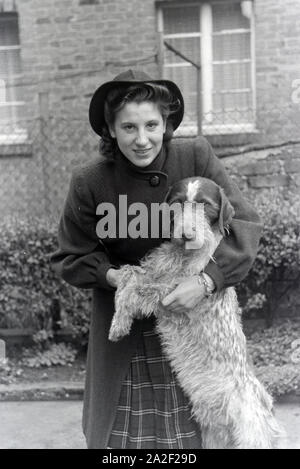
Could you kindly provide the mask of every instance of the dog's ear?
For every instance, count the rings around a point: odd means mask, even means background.
[[[171,198],[172,186],[170,186],[164,198],[163,202],[169,203]]]
[[[222,235],[225,236],[225,231],[228,230],[228,227],[234,216],[235,212],[233,207],[229,201],[222,188],[219,189],[220,195],[220,201],[221,199],[220,205],[219,218],[218,222],[219,226],[219,229]]]
[[[173,184],[168,190],[164,198],[164,202],[168,203],[170,206],[174,201],[179,202],[180,202],[180,200],[184,201],[185,199],[185,194],[184,194],[181,182],[180,181],[178,182]]]

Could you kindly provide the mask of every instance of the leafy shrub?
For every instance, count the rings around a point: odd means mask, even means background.
[[[79,338],[82,345],[86,345],[89,325],[90,297],[90,291],[80,290],[69,285],[59,278],[52,269],[49,260],[49,255],[54,252],[57,247],[57,223],[51,222],[46,219],[35,218],[25,219],[7,218],[0,223],[0,236],[1,240],[0,251],[0,328],[28,327],[37,332],[43,330],[48,331],[54,329],[53,300],[58,300],[61,311],[64,326],[71,330],[75,337]]]
[[[256,375],[261,381],[267,389],[274,397],[278,397],[286,394],[291,393],[299,392],[300,388],[300,365],[296,366],[297,365],[285,364],[287,365],[277,366],[271,365],[258,368]]]
[[[299,285],[300,277],[300,248],[300,195],[281,190],[272,190],[253,196],[252,202],[259,214],[264,225],[263,232],[257,256],[251,271],[245,280],[238,286],[238,291],[243,304],[243,312],[246,317],[251,317],[251,313],[264,308],[269,324],[272,322],[276,305],[282,296],[293,286]]]
[[[60,365],[61,366],[72,364],[75,360],[77,352],[69,345],[62,343],[60,344],[51,344],[49,348],[43,351],[34,348],[29,350],[25,350],[24,354],[24,358],[22,360],[22,365],[33,368],[56,366]]]
[[[251,333],[246,330],[248,351],[256,370],[256,374],[272,395],[277,397],[289,393],[299,392],[300,388],[300,320],[278,320],[269,328],[255,328]]]
[[[296,362],[296,351],[300,349],[300,320],[286,321],[275,324],[270,328],[264,328],[258,329],[251,333],[247,334],[247,344],[249,353],[255,366],[258,367],[270,365],[279,366],[288,364],[292,364]]]

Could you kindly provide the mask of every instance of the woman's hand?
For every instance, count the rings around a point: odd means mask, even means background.
[[[162,305],[169,311],[173,313],[178,313],[187,312],[195,307],[195,306],[201,299],[205,297],[206,291],[204,285],[198,282],[198,278],[195,276],[183,279],[179,279],[179,283],[175,289],[168,295],[162,300]]]
[[[106,279],[109,285],[117,289],[119,281],[120,277],[120,271],[116,269],[112,268],[108,269],[108,270],[106,274]]]

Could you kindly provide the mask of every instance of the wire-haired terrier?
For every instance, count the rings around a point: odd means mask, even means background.
[[[200,177],[184,179],[173,186],[167,195],[167,204],[180,203],[184,208],[187,202],[192,203],[192,209],[175,216],[172,222],[171,241],[166,241],[152,251],[141,261],[140,266],[124,266],[120,269],[121,277],[115,298],[115,312],[110,329],[109,340],[115,341],[128,334],[134,318],[148,317],[153,314],[157,317],[157,329],[165,352],[181,386],[192,404],[192,413],[201,428],[203,449],[271,449],[277,447],[284,435],[274,416],[272,398],[255,376],[252,367],[247,360],[246,341],[241,324],[241,313],[234,288],[230,287],[206,296],[191,311],[178,314],[168,312],[161,302],[176,286],[182,277],[198,276],[204,270],[230,225],[234,214],[234,209],[221,188],[211,180]],[[195,216],[198,207],[202,208],[203,216]],[[199,226],[193,225],[196,219]]]

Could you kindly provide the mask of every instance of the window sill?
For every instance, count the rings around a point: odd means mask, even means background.
[[[9,144],[7,145],[14,144],[22,144],[27,142],[28,140],[28,134],[26,130],[21,128],[18,128],[14,130],[8,130],[4,133],[0,133],[0,145],[5,144]]]
[[[0,137],[0,158],[23,157],[32,157],[33,154],[32,145],[30,142],[22,143],[10,142],[12,143],[3,143]]]
[[[33,154],[32,143],[29,139],[27,130],[21,127],[19,127],[7,132],[3,133],[0,132],[0,157],[31,157]]]

